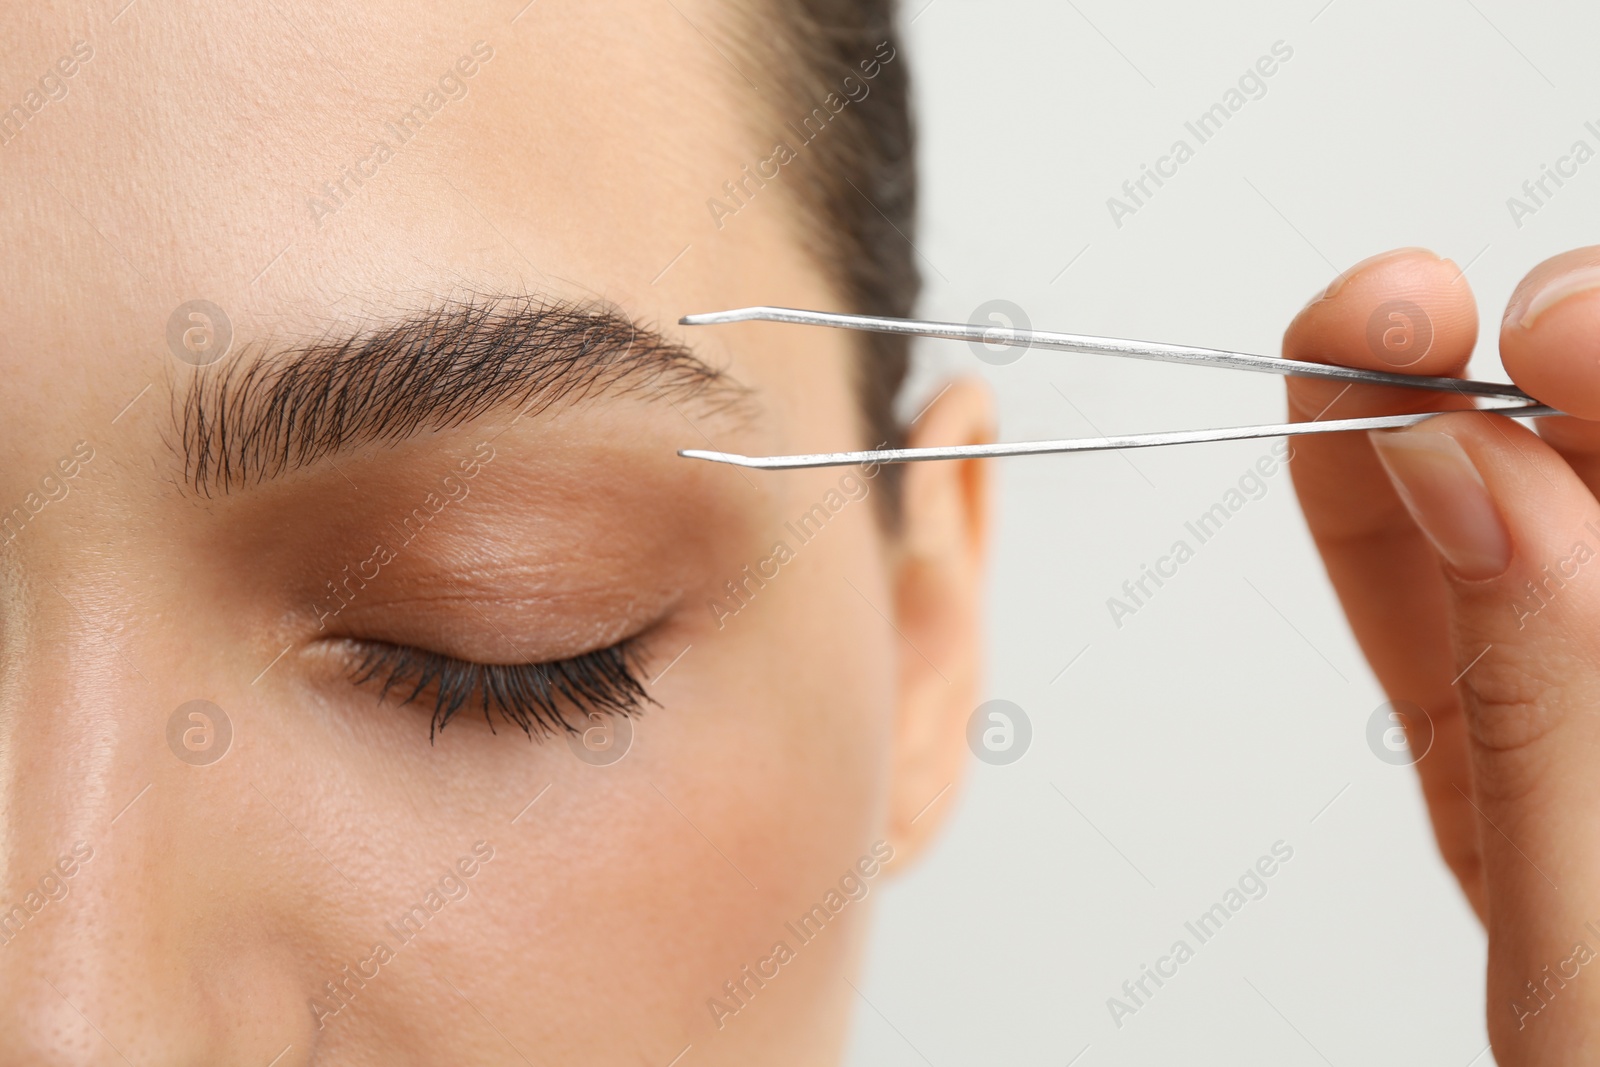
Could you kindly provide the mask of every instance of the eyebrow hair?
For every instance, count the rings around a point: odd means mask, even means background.
[[[217,366],[202,370],[180,401],[178,433],[186,480],[205,497],[265,481],[364,443],[396,442],[426,431],[456,427],[504,406],[520,406],[524,415],[603,394],[678,401],[701,398],[717,411],[743,404],[750,391],[687,349],[602,302],[574,302],[528,297],[489,297],[448,303],[350,335],[330,334],[293,348],[247,350]]]

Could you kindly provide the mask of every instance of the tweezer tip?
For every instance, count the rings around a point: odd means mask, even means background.
[[[716,312],[689,314],[682,316],[678,321],[680,325],[709,325],[732,321],[729,317],[735,312]]]
[[[775,309],[765,306],[752,306],[715,312],[690,314],[682,316],[678,321],[680,325],[704,325],[723,324],[763,318]]]
[[[685,449],[677,452],[680,457],[741,466],[754,466],[749,457],[742,455],[709,450]]]

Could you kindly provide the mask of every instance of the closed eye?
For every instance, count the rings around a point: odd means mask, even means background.
[[[550,662],[519,664],[485,664],[394,643],[367,641],[351,642],[362,650],[351,680],[358,686],[378,685],[380,703],[393,692],[403,694],[399,705],[432,703],[430,742],[459,712],[480,710],[493,732],[495,715],[521,728],[530,738],[542,740],[557,733],[578,734],[584,728],[573,723],[595,714],[638,715],[646,703],[654,703],[639,678],[640,658],[634,637],[609,647]]]

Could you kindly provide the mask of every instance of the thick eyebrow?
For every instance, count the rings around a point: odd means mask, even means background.
[[[606,304],[502,297],[453,302],[351,334],[332,333],[298,347],[250,349],[199,373],[177,402],[178,441],[188,483],[207,496],[270,479],[365,443],[396,442],[425,431],[452,428],[509,405],[534,415],[561,401],[573,402],[600,395],[707,401],[718,411],[745,403],[749,390],[687,349]]]

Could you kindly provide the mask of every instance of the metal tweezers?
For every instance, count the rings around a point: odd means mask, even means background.
[[[1468,397],[1512,398],[1524,402],[1475,409],[1516,418],[1563,415],[1558,409],[1543,405],[1513,385],[1486,381],[1383,372],[1203,348],[984,325],[914,320],[760,306],[685,316],[679,320],[682,325],[709,325],[754,321],[810,325],[1044,349],[1243,370],[1355,383],[1384,385],[1453,393]],[[938,447],[882,449],[774,456],[752,456],[701,449],[680,450],[679,456],[751,468],[775,470],[871,464],[1085,452],[1205,442],[1397,428],[1416,424],[1443,412],[1435,412],[1250,426],[1155,432],[1105,437]]]

